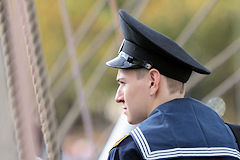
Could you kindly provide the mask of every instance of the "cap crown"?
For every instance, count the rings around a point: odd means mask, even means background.
[[[119,14],[119,20],[122,33],[125,40],[121,48],[120,47],[120,52],[126,53],[128,55],[140,61],[150,63],[152,66],[160,71],[160,73],[166,76],[177,80],[182,82],[186,82],[189,78],[192,71],[197,72],[201,74],[210,74],[210,71],[203,66],[193,58],[181,47],[175,42],[166,36],[148,27],[137,20],[126,12],[120,9]],[[130,62],[120,65],[116,65],[118,61],[117,59],[121,59],[122,63],[125,60],[119,57],[115,59],[114,63],[110,63],[110,60],[107,64],[110,66],[118,68],[136,68],[144,67],[144,65],[141,65],[138,67],[133,62],[131,66]],[[129,61],[126,58],[125,61]]]

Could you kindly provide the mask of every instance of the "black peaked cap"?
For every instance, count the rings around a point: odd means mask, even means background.
[[[119,10],[119,20],[121,29],[124,39],[123,43],[119,50],[119,55],[115,58],[105,63],[109,66],[116,68],[120,68],[124,69],[131,68],[142,68],[144,67],[148,69],[153,68],[158,69],[160,73],[166,76],[185,83],[189,78],[193,70],[194,71],[201,74],[210,74],[209,70],[203,66],[193,58],[181,47],[175,42],[169,38],[162,34],[148,27],[137,20],[123,10]]]

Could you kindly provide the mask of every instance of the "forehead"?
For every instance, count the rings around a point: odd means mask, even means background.
[[[123,78],[127,78],[136,77],[136,72],[132,69],[118,69],[117,78],[118,79]]]

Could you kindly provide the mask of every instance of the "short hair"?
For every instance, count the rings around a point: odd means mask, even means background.
[[[173,93],[180,92],[178,93],[183,94],[185,89],[184,83],[174,79],[167,77],[163,75],[165,77],[167,84],[170,94],[175,94]],[[139,79],[143,78],[146,74],[147,72],[148,74],[148,70],[144,68],[139,68],[141,69],[136,69],[136,73],[137,79]]]
[[[170,94],[175,94],[173,93],[180,92],[178,93],[183,94],[185,89],[184,83],[174,79],[164,76],[166,79],[168,87]]]
[[[140,69],[135,69],[136,73],[137,79],[139,79],[143,78],[146,74],[147,72],[148,74],[148,70],[144,68],[138,68]]]

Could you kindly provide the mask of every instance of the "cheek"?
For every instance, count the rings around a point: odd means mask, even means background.
[[[132,85],[127,87],[125,91],[125,97],[128,102],[129,100],[129,103],[137,105],[136,106],[136,107],[140,105],[148,99],[148,91],[147,87],[145,83],[137,83],[137,82]]]
[[[124,95],[126,100],[130,102],[133,101],[134,101],[134,99],[138,97],[138,92],[137,94],[138,90],[137,87],[134,85],[128,85],[130,86],[126,86],[124,89],[124,93],[126,93]]]

